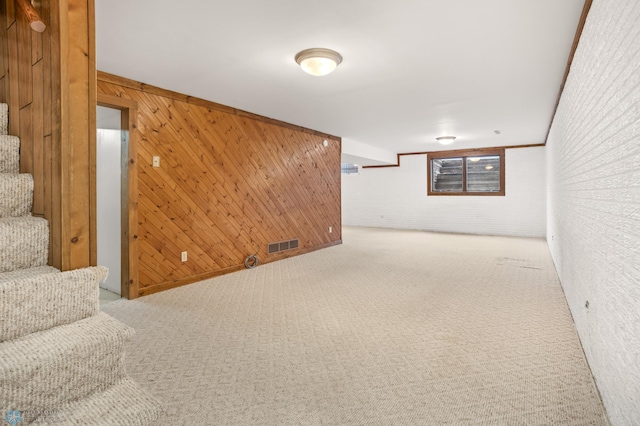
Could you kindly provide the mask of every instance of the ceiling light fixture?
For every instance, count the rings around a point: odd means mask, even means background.
[[[342,57],[339,53],[329,49],[321,48],[310,48],[302,51],[296,54],[295,61],[299,64],[303,71],[315,76],[323,76],[332,72],[342,61]]]
[[[440,137],[436,137],[436,139],[440,144],[444,145],[448,145],[453,143],[456,139],[456,137],[454,136],[444,136]]]
[[[486,168],[484,169],[488,170],[492,170],[494,167],[492,165],[488,165],[484,167]]]

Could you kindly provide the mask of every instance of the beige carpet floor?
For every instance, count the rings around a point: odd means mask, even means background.
[[[122,300],[103,305],[102,310],[137,329],[137,334],[127,349],[127,365],[130,376],[166,403],[167,412],[160,425],[602,425],[608,424],[544,240],[491,237],[345,227],[343,237],[345,244],[130,301]]]

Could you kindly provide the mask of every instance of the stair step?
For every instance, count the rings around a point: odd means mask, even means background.
[[[20,140],[18,137],[5,135],[0,135],[0,173],[19,173],[19,156]]]
[[[33,198],[33,192],[34,186],[33,177],[29,174],[16,174],[0,173],[0,218],[5,217],[17,217],[31,214]]]
[[[54,268],[43,266],[42,270],[52,269],[56,272],[28,275],[3,282],[3,275],[18,275],[16,271],[0,275],[0,319],[0,342],[18,338],[25,335],[87,318],[96,315],[99,311],[99,282],[107,276],[107,269],[103,267],[92,267],[63,272],[59,272]]]
[[[0,343],[0,399],[6,407],[18,407],[33,410],[52,410],[63,404],[73,402],[99,392],[103,392],[123,378],[124,372],[124,354],[125,344],[134,334],[133,329],[102,312],[94,316],[69,324],[63,325],[8,341]]]
[[[29,216],[18,217],[0,218],[0,272],[6,272],[42,266],[47,265],[49,233],[48,223],[45,219]]]
[[[65,425],[94,426],[103,425],[144,426],[152,424],[158,419],[163,412],[163,408],[160,402],[139,386],[135,381],[127,377],[102,392],[94,394],[86,398],[55,408],[49,416],[45,415],[29,418],[28,416],[22,418],[29,424],[52,424],[56,422]]]
[[[34,278],[40,275],[53,273],[61,271],[51,266],[42,266],[38,267],[18,270],[7,272],[0,273],[0,284],[1,284],[19,279],[30,278]]]
[[[4,103],[0,103],[0,135],[7,135],[8,131],[8,104]]]

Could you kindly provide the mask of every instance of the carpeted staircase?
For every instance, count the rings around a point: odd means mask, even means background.
[[[49,233],[46,219],[31,216],[33,189],[32,175],[19,174],[19,138],[7,135],[8,113],[7,104],[0,104],[0,421],[9,424],[121,425],[148,425],[158,418],[162,410],[160,403],[126,376],[124,369],[124,346],[134,333],[133,329],[99,311],[99,283],[108,272],[105,267],[93,267],[63,272],[47,265]]]

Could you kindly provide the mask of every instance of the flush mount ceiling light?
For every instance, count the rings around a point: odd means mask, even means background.
[[[436,139],[440,144],[444,145],[448,145],[454,142],[456,138],[455,136],[443,136],[441,137],[437,137]]]
[[[342,61],[342,57],[339,53],[329,49],[319,48],[311,48],[299,52],[295,57],[295,61],[299,64],[303,71],[315,76],[323,76],[332,72]]]

